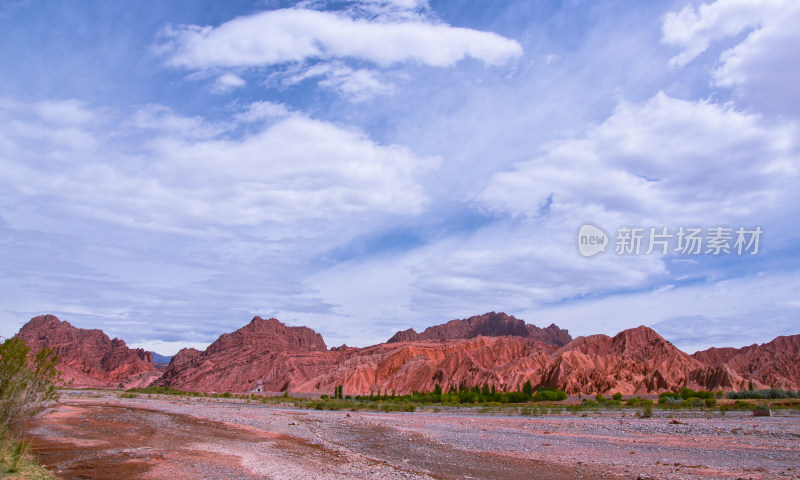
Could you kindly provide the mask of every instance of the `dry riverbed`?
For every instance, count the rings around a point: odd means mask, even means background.
[[[753,417],[747,412],[728,412],[727,416],[670,412],[674,419],[659,411],[650,419],[638,419],[631,410],[528,417],[480,414],[469,411],[388,413],[299,410],[232,400],[161,397],[122,399],[114,392],[67,392],[53,409],[37,417],[27,428],[41,463],[62,478],[100,479],[113,478],[174,479],[191,478],[237,479],[564,479],[764,479],[787,478],[800,479],[800,413],[786,410],[773,417]]]

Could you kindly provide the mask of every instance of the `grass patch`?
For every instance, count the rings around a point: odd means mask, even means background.
[[[0,478],[11,480],[32,480],[36,479],[47,480],[56,480],[56,477],[37,463],[35,458],[30,452],[30,443],[23,440],[12,441],[7,438],[1,438],[0,444]]]

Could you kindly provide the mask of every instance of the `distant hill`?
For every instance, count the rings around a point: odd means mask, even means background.
[[[173,357],[174,356],[165,356],[154,352],[150,352],[152,353],[153,363],[162,364],[167,365],[165,364],[169,364]]]

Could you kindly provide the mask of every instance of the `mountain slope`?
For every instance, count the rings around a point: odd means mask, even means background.
[[[800,388],[800,334],[790,336],[780,336],[767,343],[759,345],[755,344],[738,349],[732,348],[713,348],[693,354],[694,358],[709,365],[717,367],[727,367],[741,376],[753,380],[755,386],[761,388],[767,388],[771,387],[794,390]]]
[[[53,315],[42,315],[32,319],[22,327],[16,336],[23,339],[34,353],[45,347],[51,347],[60,358],[58,367],[65,383],[77,387],[116,387],[133,382],[137,385],[146,384],[160,376],[152,360],[152,354],[142,349],[129,349],[124,341],[116,338],[112,340],[102,331],[97,329],[90,330],[77,328]]]

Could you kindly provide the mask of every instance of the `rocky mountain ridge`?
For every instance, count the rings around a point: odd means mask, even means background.
[[[562,346],[573,340],[567,330],[561,329],[554,324],[545,328],[541,328],[504,313],[490,312],[482,315],[461,319],[452,320],[444,324],[432,326],[419,333],[412,328],[398,332],[386,342],[391,343],[406,341],[470,339],[479,336],[517,336],[527,338],[535,338],[545,343]]]
[[[125,372],[129,380],[138,377],[137,386],[150,382],[183,390],[211,392],[280,392],[330,393],[341,384],[348,395],[395,391],[400,394],[416,391],[431,391],[435,387],[492,385],[501,391],[515,390],[529,380],[534,386],[556,388],[571,394],[619,392],[626,394],[656,393],[684,388],[719,390],[744,390],[752,380],[754,388],[800,388],[800,335],[780,337],[766,344],[736,349],[712,349],[688,356],[651,329],[643,326],[623,331],[613,337],[605,335],[580,336],[560,346],[554,341],[567,332],[555,326],[532,331],[523,321],[507,315],[494,313],[453,321],[412,334],[399,332],[388,342],[363,348],[341,346],[328,350],[321,335],[306,327],[288,327],[276,319],[255,318],[240,329],[222,335],[204,351],[184,349],[174,356],[162,375],[147,375],[147,352],[132,350],[134,357],[124,356],[117,340],[111,341],[112,358],[125,359],[109,370],[98,370],[96,349],[87,351],[92,360],[79,360],[81,349],[67,345],[78,338],[64,334],[63,326],[52,330],[53,320],[44,321],[37,317],[20,331],[21,338],[36,340],[39,349],[46,344],[53,331],[60,332],[50,344],[66,354],[63,367],[86,376],[73,375],[74,380],[114,385]],[[528,336],[530,332],[549,331],[546,341]]]
[[[141,349],[130,349],[123,340],[117,338],[111,339],[101,330],[77,328],[53,315],[44,315],[35,317],[22,327],[17,336],[25,341],[34,353],[45,347],[51,347],[61,360],[58,366],[65,384],[80,387],[125,387],[129,388],[148,384],[160,377],[161,373],[153,363],[152,353]]]

